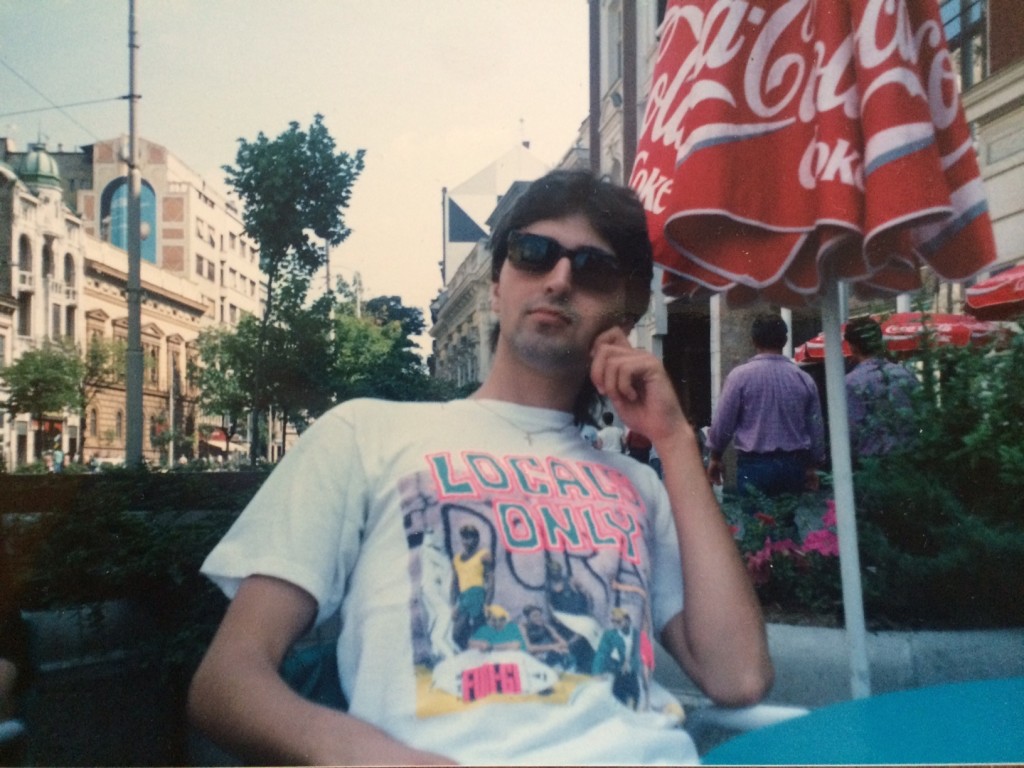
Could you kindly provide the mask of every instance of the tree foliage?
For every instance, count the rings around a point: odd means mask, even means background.
[[[67,409],[81,414],[85,413],[100,387],[110,384],[124,369],[124,345],[120,342],[96,338],[91,340],[83,355],[70,339],[59,342],[47,341],[37,349],[27,351],[0,373],[9,391],[4,407],[11,414],[28,413],[39,422],[45,414],[60,413]],[[85,433],[81,435],[80,449],[84,450]],[[37,451],[42,449],[41,440],[36,440]]]
[[[310,303],[300,304],[298,295],[283,293],[276,317],[266,330],[268,342],[258,408],[272,409],[299,431],[335,404],[357,397],[373,397],[395,400],[450,399],[456,392],[429,376],[409,334],[423,331],[422,310],[404,306],[398,297],[391,296],[368,300],[360,309],[350,288],[341,282],[336,293],[329,293]],[[220,329],[207,331],[199,338],[200,364],[189,372],[200,391],[200,401],[205,412],[230,414],[233,425],[250,408],[257,381],[250,348],[259,332],[257,319],[247,317],[233,330]]]
[[[79,406],[78,386],[83,376],[84,366],[74,347],[47,341],[37,349],[27,351],[11,365],[0,372],[10,392],[4,406],[11,414],[28,413],[37,419],[46,413],[52,413]]]
[[[235,167],[224,166],[228,181],[244,205],[243,221],[247,235],[260,244],[260,269],[266,277],[265,303],[255,342],[248,353],[253,357],[250,405],[258,423],[270,391],[264,382],[271,372],[267,368],[269,356],[277,357],[281,351],[273,348],[273,342],[281,340],[274,327],[288,327],[290,319],[278,315],[303,304],[311,276],[324,264],[326,256],[324,245],[337,246],[350,235],[342,211],[349,206],[353,185],[364,167],[364,152],[335,152],[335,143],[319,113],[307,130],[302,130],[297,122],[291,122],[287,130],[271,141],[261,131],[253,143],[240,138]],[[260,453],[259,430],[252,430],[251,453],[254,460]]]
[[[259,243],[261,270],[266,274],[271,288],[287,275],[310,276],[323,265],[324,257],[321,242],[337,247],[350,234],[341,211],[349,205],[353,185],[364,166],[364,153],[361,149],[352,155],[345,152],[335,153],[335,143],[319,114],[306,132],[295,122],[291,122],[288,130],[272,141],[261,132],[253,143],[240,138],[235,167],[224,166],[228,180],[245,205],[243,220],[247,233]],[[269,315],[273,313],[272,296],[268,296]]]
[[[202,411],[208,414],[218,414],[225,418],[229,441],[236,432],[252,406],[253,360],[249,353],[259,336],[259,322],[251,316],[245,316],[234,329],[215,327],[204,330],[197,339],[199,355],[198,364],[190,361],[188,372],[189,379],[199,390],[198,400]]]

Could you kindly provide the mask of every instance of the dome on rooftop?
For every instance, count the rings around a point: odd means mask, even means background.
[[[51,187],[59,189],[61,185],[61,179],[58,165],[55,159],[48,153],[43,145],[37,144],[22,156],[17,171],[19,176],[24,183],[30,187]]]

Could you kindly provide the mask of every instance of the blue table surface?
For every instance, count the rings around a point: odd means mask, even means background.
[[[749,764],[853,764],[1024,763],[1024,676],[927,687],[843,702],[818,709],[807,715],[737,736],[705,754],[703,761],[706,765]]]

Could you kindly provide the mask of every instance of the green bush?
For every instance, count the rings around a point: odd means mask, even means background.
[[[265,475],[253,473],[159,474],[123,470],[99,475],[65,476],[5,476],[0,479],[0,494],[7,502],[0,523],[3,537],[4,577],[0,590],[23,610],[43,610],[82,605],[99,605],[111,599],[130,600],[149,629],[144,646],[137,649],[139,658],[167,683],[189,679],[221,618],[227,600],[198,572],[202,561],[258,488]]]
[[[919,437],[907,450],[891,458],[890,465],[894,473],[909,477],[919,475],[931,478],[957,500],[967,513],[989,520],[1020,525],[1024,493],[1024,375],[1024,334],[1017,334],[999,349],[985,348],[926,347],[912,361],[924,383],[914,403],[914,415]]]
[[[857,524],[866,617],[871,628],[954,629],[1024,626],[1024,580],[1020,575],[1020,563],[1024,561],[1024,533],[1019,526],[970,513],[936,475],[903,475],[879,462],[855,473]],[[754,514],[745,514],[738,500],[727,496],[722,504],[763,606],[783,614],[829,624],[843,621],[838,549],[831,546],[834,524],[827,492],[823,494],[759,499]]]

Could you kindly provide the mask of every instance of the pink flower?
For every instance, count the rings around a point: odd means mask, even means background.
[[[808,533],[804,540],[803,549],[806,552],[816,552],[824,556],[838,557],[839,553],[838,540],[836,535],[833,531],[826,529],[815,530]]]
[[[746,563],[748,571],[755,585],[762,585],[768,583],[771,579],[771,571],[774,555],[780,555],[790,557],[802,562],[803,555],[796,543],[789,539],[774,542],[767,537],[763,546],[760,550],[746,554]]]
[[[773,552],[784,554],[799,554],[799,548],[796,543],[789,539],[785,539],[771,543],[771,548]]]
[[[828,527],[833,527],[837,526],[835,501],[830,498],[827,502],[827,509],[822,519],[824,525]]]
[[[746,563],[748,571],[755,585],[763,585],[769,581],[771,575],[770,570],[772,555],[772,542],[766,538],[764,546],[759,551],[747,553],[746,558]]]

